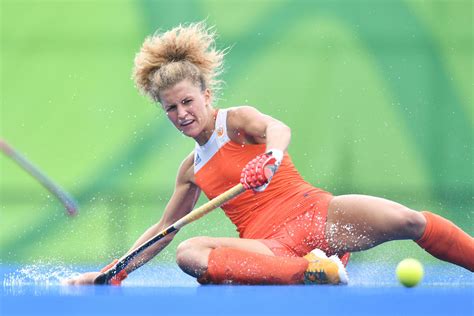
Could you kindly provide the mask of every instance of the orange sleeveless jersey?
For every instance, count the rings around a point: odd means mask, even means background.
[[[262,239],[268,238],[278,226],[295,217],[305,212],[312,207],[317,207],[319,202],[326,203],[331,196],[328,192],[317,188],[304,181],[294,166],[289,155],[285,153],[281,165],[265,191],[256,193],[252,191],[247,191],[226,203],[221,207],[229,218],[236,226],[241,238]],[[220,109],[217,116],[215,131],[207,143],[202,146],[196,145],[194,156],[195,164],[195,179],[196,183],[210,200],[239,183],[242,169],[247,163],[258,155],[264,153],[266,148],[265,144],[251,145],[239,145],[228,138],[226,128],[226,121],[227,111]],[[326,214],[326,210],[324,210],[324,221]]]

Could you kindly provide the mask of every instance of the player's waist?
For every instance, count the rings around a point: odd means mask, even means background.
[[[322,190],[314,187],[305,182],[298,185],[287,186],[282,190],[274,186],[272,188],[273,182],[264,192],[256,193],[246,194],[233,200],[222,207],[232,222],[236,225],[241,236],[247,229],[255,223],[276,221],[275,224],[295,215],[296,216],[301,213],[313,204],[319,198],[321,194],[330,194]]]
[[[250,221],[242,231],[240,236],[243,238],[249,238],[253,239],[258,238],[266,238],[270,235],[272,235],[274,230],[289,221],[310,210],[315,209],[320,216],[321,219],[325,221],[329,203],[332,198],[331,194],[323,190],[313,188],[313,190],[296,195],[293,199],[284,201],[276,201],[276,203],[260,212]]]

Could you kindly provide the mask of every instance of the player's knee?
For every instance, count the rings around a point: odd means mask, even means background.
[[[198,247],[199,243],[198,238],[200,237],[196,237],[194,238],[188,239],[182,242],[178,245],[176,254],[178,263],[183,257],[185,257],[189,256],[189,253],[192,252],[193,248]]]
[[[208,258],[210,246],[209,242],[211,242],[208,237],[196,237],[187,240],[181,243],[178,247],[176,257],[176,261],[181,270],[190,275],[194,277],[199,277],[205,272],[207,268]]]
[[[203,248],[208,242],[208,237],[193,237],[182,242],[178,245],[176,255],[176,261],[178,265],[182,268],[189,265],[192,261],[196,259],[196,255],[199,251],[199,249]]]
[[[423,233],[426,223],[425,219],[420,213],[413,210],[407,208],[399,209],[397,224],[395,228],[400,236],[405,239],[419,239]]]
[[[201,236],[197,236],[199,237],[194,237],[186,240],[182,242],[178,245],[177,250],[179,252],[184,252],[188,251],[192,249],[205,247],[210,243],[209,238],[210,237]]]
[[[185,268],[192,260],[191,253],[192,255],[192,249],[190,243],[187,241],[183,241],[185,242],[180,243],[178,247],[177,246],[176,257],[176,262],[181,269]]]
[[[423,235],[426,225],[426,220],[424,216],[420,213],[416,211],[410,211],[410,214],[406,216],[406,225],[410,238],[415,240],[419,239]]]

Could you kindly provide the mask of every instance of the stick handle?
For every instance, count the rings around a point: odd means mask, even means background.
[[[242,184],[239,184],[226,191],[215,198],[209,201],[186,215],[172,225],[178,230],[184,226],[200,218],[215,209],[219,207],[231,199],[245,191],[245,189]]]
[[[194,210],[189,213],[173,224],[151,238],[135,249],[129,254],[121,258],[115,265],[115,266],[101,274],[94,280],[94,284],[100,285],[101,284],[108,284],[111,279],[127,267],[130,262],[145,250],[169,234],[180,229],[184,226],[200,218],[245,191],[244,186],[240,183],[228,190]]]

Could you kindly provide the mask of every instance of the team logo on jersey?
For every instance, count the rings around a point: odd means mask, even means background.
[[[201,161],[201,159],[199,155],[199,154],[197,154],[195,160],[195,164],[193,165],[197,166]]]
[[[224,132],[223,127],[218,127],[217,132],[217,136],[220,137],[224,134]]]

